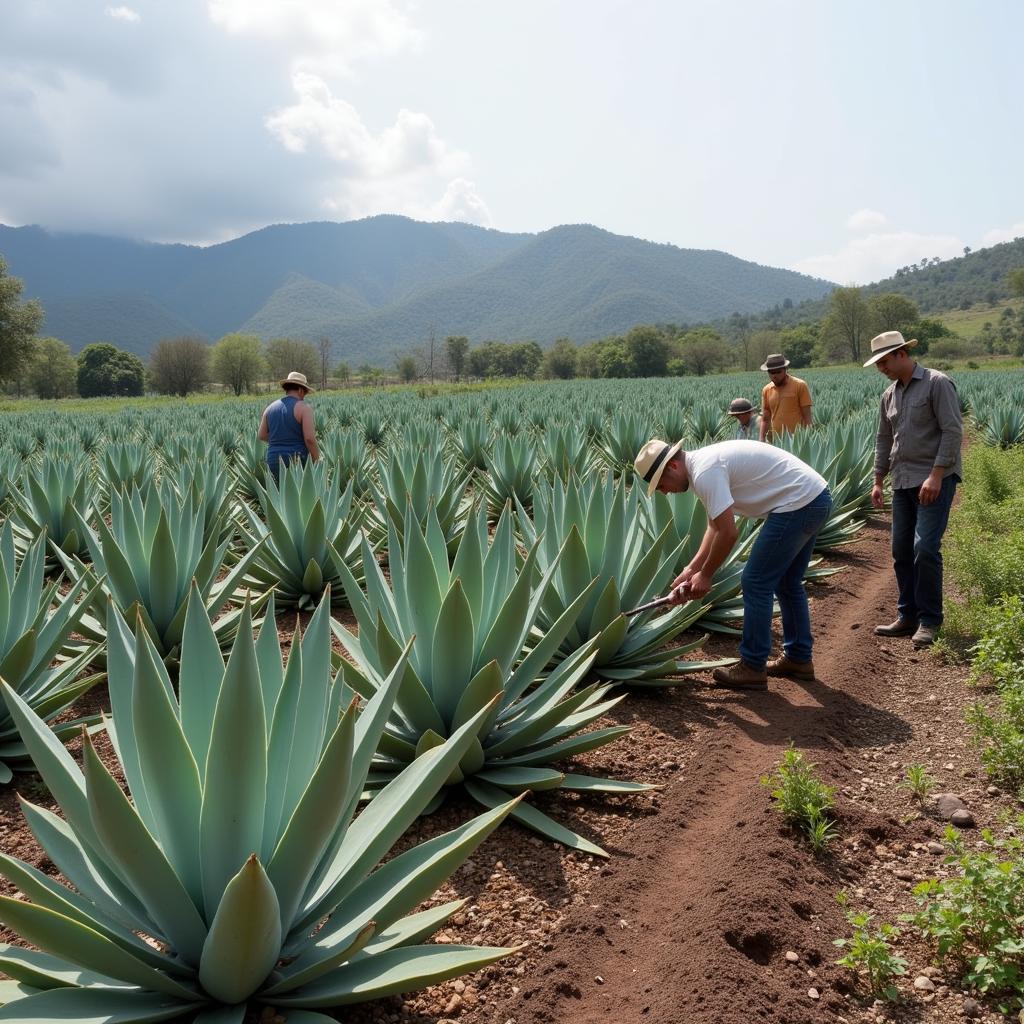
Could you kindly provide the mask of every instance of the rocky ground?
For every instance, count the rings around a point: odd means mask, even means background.
[[[497,831],[437,894],[436,903],[460,897],[468,901],[435,941],[522,947],[507,959],[474,975],[410,995],[337,1013],[338,1020],[400,1024],[533,1024],[602,1022],[668,1024],[747,1024],[754,1019],[781,1022],[939,1022],[1006,1019],[933,962],[932,951],[905,929],[896,946],[910,965],[897,1003],[874,1004],[851,973],[836,966],[833,940],[850,932],[835,894],[846,890],[852,906],[892,922],[915,907],[910,892],[916,880],[943,875],[942,818],[956,809],[950,799],[919,807],[902,784],[908,764],[923,764],[938,783],[937,789],[962,801],[961,825],[970,844],[1014,802],[988,785],[968,738],[962,712],[979,695],[965,686],[965,670],[913,649],[908,640],[878,640],[871,627],[891,618],[894,596],[886,522],[868,523],[856,544],[830,559],[844,571],[813,587],[812,611],[817,637],[815,683],[773,681],[768,694],[717,692],[701,677],[669,690],[631,692],[608,721],[633,725],[631,734],[581,760],[586,772],[655,783],[662,788],[639,797],[589,798],[556,793],[537,796],[536,804],[610,851],[607,861],[554,846],[510,822]],[[819,776],[838,791],[839,839],[818,859],[782,823],[760,778],[773,769],[790,741],[816,763]],[[0,794],[0,849],[52,870],[23,824],[12,789]],[[470,802],[456,796],[436,814],[420,821],[405,841],[413,843],[453,827],[475,811]],[[27,796],[45,803],[47,796],[29,775],[16,780]],[[706,649],[715,656],[733,652],[733,642],[716,639]]]

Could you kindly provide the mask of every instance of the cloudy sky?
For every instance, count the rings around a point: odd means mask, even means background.
[[[389,211],[429,220],[463,220],[507,231],[535,231],[578,221],[677,246],[715,249],[849,283],[878,279],[906,263],[1024,235],[1023,2],[1004,0],[521,0],[500,3],[472,0],[232,0],[0,0],[0,223],[203,243],[223,240],[272,222],[356,218]]]

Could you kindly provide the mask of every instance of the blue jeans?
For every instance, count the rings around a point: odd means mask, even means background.
[[[955,473],[944,477],[937,500],[928,505],[919,504],[919,487],[894,489],[892,493],[892,552],[899,593],[897,608],[900,619],[933,627],[941,626],[943,619],[943,565],[941,541],[947,525],[956,486],[960,479]]]
[[[781,611],[785,654],[794,661],[811,661],[813,641],[808,604],[803,579],[812,554],[817,534],[832,512],[832,498],[827,486],[818,496],[802,508],[790,512],[769,514],[759,532],[742,573],[742,587],[744,607],[743,633],[739,648],[741,658],[751,667],[762,671],[765,667],[771,650],[771,628],[774,600],[777,595]]]
[[[275,482],[279,482],[279,478],[280,466],[288,464],[297,459],[304,465],[309,458],[307,449],[301,451],[277,452],[268,452],[267,457],[267,462],[269,470],[273,477]]]

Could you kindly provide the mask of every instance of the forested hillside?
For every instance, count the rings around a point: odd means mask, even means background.
[[[38,228],[0,228],[0,253],[6,257],[12,274],[24,280],[26,296],[40,299],[48,315],[42,331],[60,337],[75,350],[100,339],[145,356],[160,337],[193,333],[212,339],[238,329],[268,337],[331,338],[335,353],[350,361],[390,365],[395,352],[424,341],[430,333],[468,335],[474,344],[490,339],[551,341],[566,334],[581,342],[624,331],[641,322],[692,322],[779,304],[787,307],[828,293],[832,284],[789,271],[760,266],[721,252],[683,249],[612,234],[589,225],[563,226],[538,234],[509,234],[462,224],[426,224],[393,215],[352,222],[272,226],[222,244],[205,247],[143,243],[94,236],[53,234]]]

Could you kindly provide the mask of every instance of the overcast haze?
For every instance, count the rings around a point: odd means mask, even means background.
[[[504,4],[441,0],[412,5],[394,0],[138,0],[108,4],[82,0],[0,0],[0,222],[164,240],[213,243],[277,221],[346,220],[389,211],[427,220],[462,220],[507,231],[535,231],[578,221],[676,246],[714,249],[848,283],[878,279],[909,262],[1024,235],[1023,5],[1015,0],[684,2],[525,0]]]

